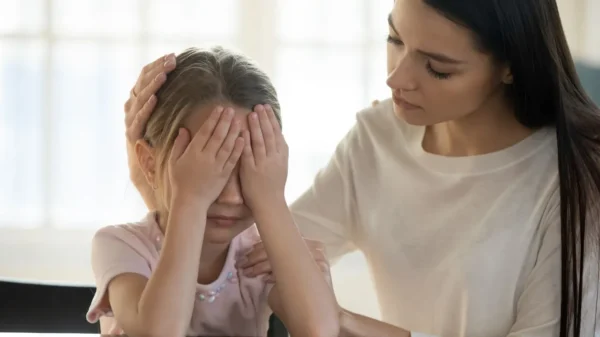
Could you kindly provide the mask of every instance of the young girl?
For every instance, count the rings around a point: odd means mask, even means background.
[[[325,263],[324,253],[318,249],[310,251],[295,226],[284,198],[284,188],[287,176],[287,146],[280,130],[279,106],[275,91],[267,76],[246,58],[220,48],[208,50],[188,50],[176,57],[178,68],[167,76],[159,76],[154,80],[163,87],[147,104],[156,105],[142,138],[135,145],[135,155],[158,204],[156,210],[137,223],[106,227],[98,231],[93,240],[92,265],[96,280],[97,290],[87,315],[88,322],[101,321],[101,333],[125,333],[131,336],[172,336],[197,335],[266,336],[269,315],[274,311],[294,336],[337,336],[339,310],[331,288],[315,260]],[[236,269],[236,262],[261,240],[270,262],[276,284],[270,287],[267,277],[249,278]]]

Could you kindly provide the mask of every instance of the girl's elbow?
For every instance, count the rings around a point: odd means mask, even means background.
[[[149,326],[141,329],[137,333],[127,334],[128,336],[137,337],[154,337],[175,336],[185,336],[187,331],[176,331],[174,334],[173,331],[167,327],[163,327],[154,325],[156,326]]]
[[[166,319],[155,319],[153,320],[141,320],[139,325],[137,327],[136,331],[129,333],[125,330],[125,332],[128,336],[137,337],[153,337],[176,336],[185,336],[187,331],[184,322],[170,322]]]

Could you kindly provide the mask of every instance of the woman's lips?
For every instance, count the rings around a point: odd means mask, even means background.
[[[399,96],[395,95],[393,95],[393,100],[395,104],[401,107],[406,110],[413,110],[420,109],[422,108],[409,102]]]

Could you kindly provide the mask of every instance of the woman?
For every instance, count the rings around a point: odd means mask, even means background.
[[[357,248],[364,252],[372,272],[385,323],[342,311],[341,330],[348,336],[408,336],[408,330],[443,336],[593,336],[596,315],[598,227],[593,207],[598,200],[600,114],[580,85],[565,38],[555,0],[396,0],[389,17],[388,58],[388,81],[393,98],[358,113],[356,123],[337,148],[328,166],[318,174],[311,188],[291,205],[297,225],[306,237],[323,241],[331,261]],[[136,140],[154,104],[149,98],[162,83],[150,80],[176,66],[160,60],[144,69],[126,106],[129,142]],[[246,266],[252,275],[271,271],[265,252],[259,247],[249,254]],[[130,163],[134,183],[138,172],[135,163]],[[145,196],[143,183],[135,183]]]

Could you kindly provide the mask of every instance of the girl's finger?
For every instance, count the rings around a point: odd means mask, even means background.
[[[259,120],[257,112],[251,112],[248,117],[249,121],[250,136],[251,140],[252,152],[254,156],[255,161],[266,157],[266,152],[265,145]]]
[[[241,126],[239,120],[233,120],[231,124],[227,135],[220,148],[217,153],[216,158],[217,163],[224,167],[228,161],[234,149],[234,147],[239,136]]]
[[[191,142],[201,150],[205,147],[212,135],[214,130],[220,119],[224,109],[220,106],[217,106],[211,113],[211,114],[196,133]]]
[[[255,109],[258,115],[258,118],[265,146],[265,151],[267,155],[277,152],[277,148],[276,141],[272,126],[266,109],[263,105],[258,105]]]
[[[285,147],[285,140],[283,136],[281,126],[278,121],[274,111],[270,105],[266,105],[265,107],[273,132],[277,151],[281,153]]]
[[[244,146],[242,155],[242,159],[244,164],[253,166],[255,165],[253,152],[252,150],[251,139],[250,134],[248,130],[244,130],[242,133],[242,137],[244,140]]]
[[[223,112],[219,120],[206,144],[205,148],[203,150],[213,154],[216,156],[218,152],[223,144],[230,130],[235,112],[232,108],[226,108]]]

